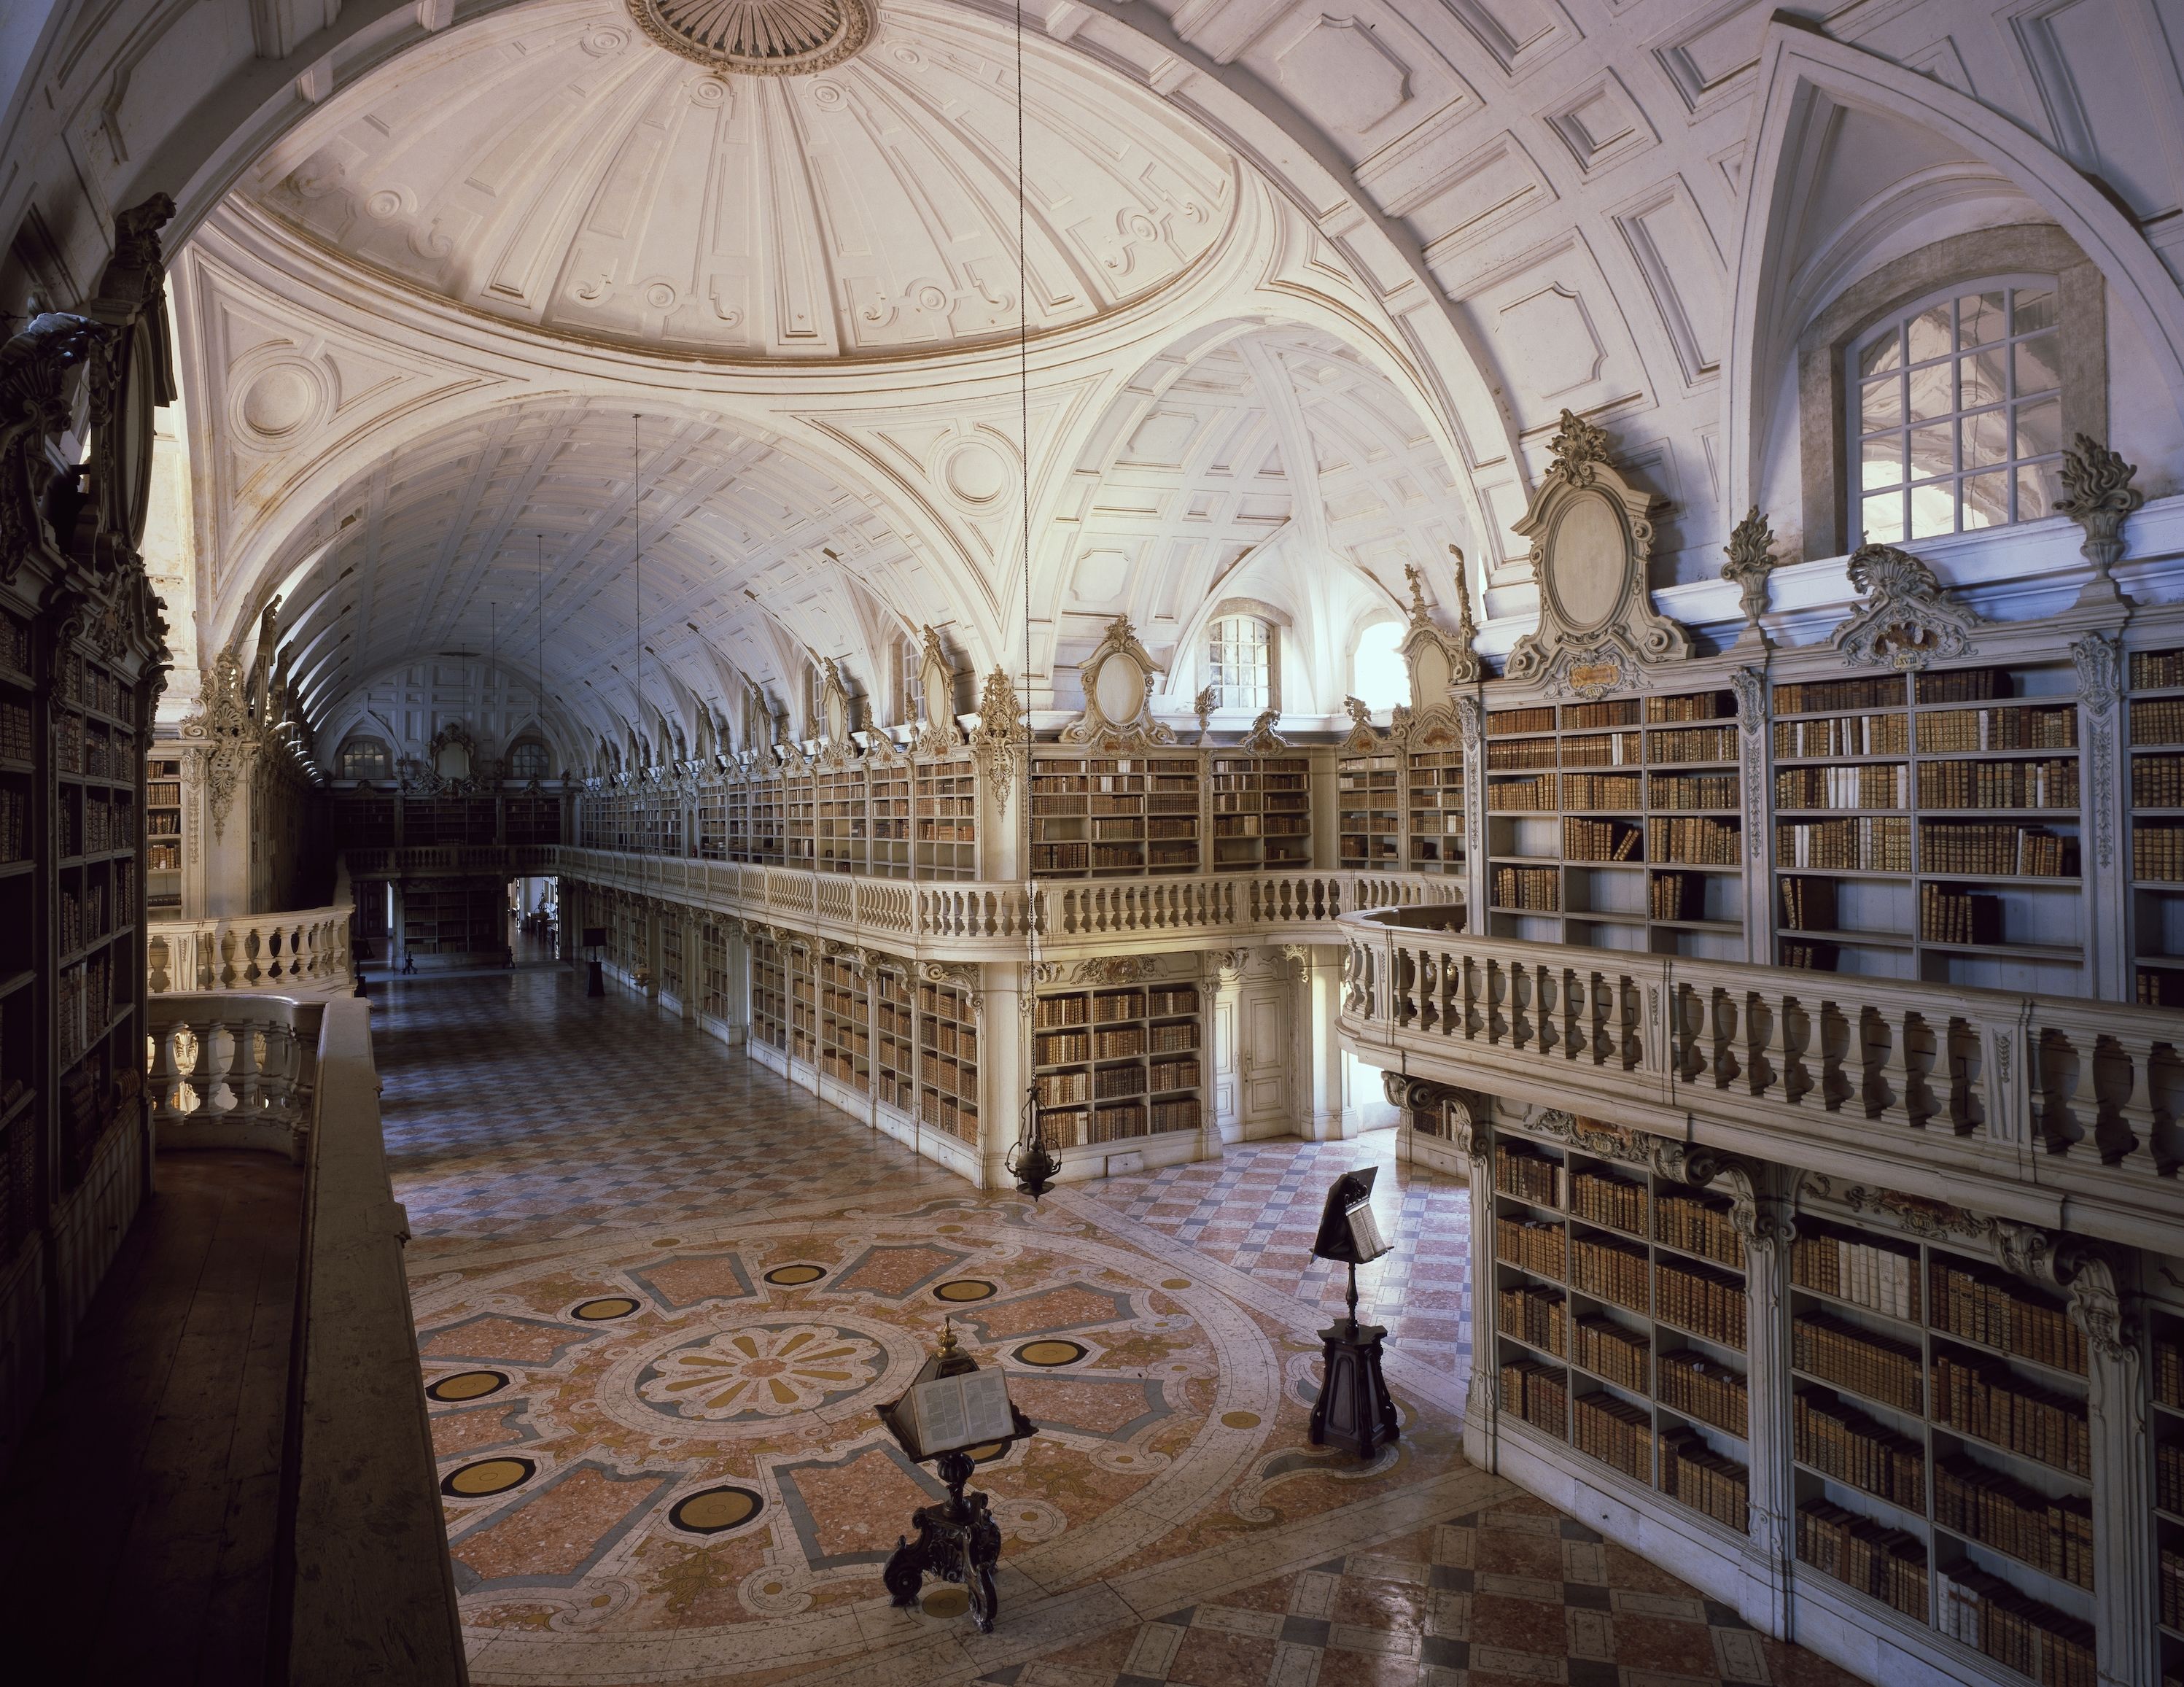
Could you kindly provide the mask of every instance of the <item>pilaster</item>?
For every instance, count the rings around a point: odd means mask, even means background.
[[[1796,1545],[1790,1345],[1789,1253],[1794,1231],[1783,1203],[1741,1170],[1730,1181],[1736,1203],[1732,1219],[1746,1252],[1749,1535],[1746,1588],[1739,1614],[1772,1639],[1788,1639],[1791,1622],[1791,1581]]]
[[[1462,1436],[1465,1455],[1476,1466],[1498,1473],[1498,1307],[1493,1259],[1492,1171],[1492,1131],[1484,1097],[1474,1099],[1451,1098],[1446,1105],[1451,1144],[1468,1160],[1469,1232],[1474,1267],[1471,1282],[1472,1368],[1465,1405]]]
[[[2099,1634],[2098,1667],[2102,1687],[2131,1687],[2160,1679],[2153,1539],[2148,1500],[2153,1488],[2147,1394],[2137,1331],[2126,1317],[2115,1267],[2106,1254],[2091,1248],[2066,1249],[2058,1257],[2057,1279],[2066,1282],[2070,1319],[2087,1338],[2090,1477],[2093,1491],[2095,1623]]]
[[[1017,1139],[1030,1074],[1028,1046],[1033,992],[1028,969],[1016,963],[990,963],[974,969],[981,980],[971,999],[978,1033],[980,1183],[983,1188],[1001,1191],[1012,1186],[1006,1159]]]
[[[1346,1093],[1340,1024],[1344,952],[1335,946],[1312,945],[1301,962],[1295,1012],[1297,1062],[1298,1133],[1309,1140],[1325,1141],[1354,1138],[1361,1131],[1360,1114]]]
[[[1244,972],[1250,952],[1240,948],[1209,953],[1205,957],[1206,982],[1210,999],[1206,1125],[1212,1153],[1217,1155],[1220,1144],[1242,1139],[1241,1089],[1241,998]]]

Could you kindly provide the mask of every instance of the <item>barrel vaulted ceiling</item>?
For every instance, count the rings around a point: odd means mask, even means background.
[[[1407,561],[1452,617],[1456,544],[1495,645],[1534,605],[1518,518],[1565,405],[1606,425],[1622,459],[1664,499],[1657,584],[1711,581],[1733,516],[1758,501],[1797,539],[1796,335],[1847,281],[1936,237],[2007,221],[2056,221],[2109,277],[2124,427],[2184,395],[2184,159],[2160,116],[2184,102],[2181,47],[2157,0],[2078,0],[2030,14],[1986,0],[1802,7],[1807,28],[1737,0],[1147,1],[1028,13],[1030,429],[1017,409],[1011,12],[989,0],[882,0],[872,41],[848,61],[805,76],[720,75],[660,49],[616,0],[523,0],[398,22],[301,80],[302,109],[257,119],[271,143],[222,155],[181,188],[197,232],[176,271],[190,406],[199,626],[214,645],[246,629],[276,587],[326,623],[290,634],[324,712],[386,662],[477,646],[548,534],[549,688],[607,732],[637,653],[627,424],[643,418],[652,708],[714,707],[746,679],[786,701],[808,656],[832,656],[872,691],[893,631],[933,623],[966,668],[1020,663],[1028,612],[1040,705],[1069,707],[1076,661],[1113,612],[1130,612],[1181,685],[1194,624],[1220,595],[1253,595],[1316,623],[1312,708],[1340,697],[1340,640],[1393,604]],[[170,35],[176,75],[218,48]],[[1033,527],[1022,539],[1018,476],[1028,449]]]

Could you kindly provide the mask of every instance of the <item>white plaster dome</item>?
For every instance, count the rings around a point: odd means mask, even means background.
[[[455,29],[366,78],[287,136],[242,183],[242,196],[326,247],[468,309],[555,333],[728,360],[859,358],[1005,339],[1017,331],[1014,47],[1007,28],[939,0],[883,0],[862,50],[821,70],[778,76],[709,70],[649,40],[619,0],[543,0]],[[1234,204],[1235,162],[1217,143],[1158,101],[1039,36],[1025,42],[1030,316],[1034,332],[1085,322],[1150,294],[1181,274],[1217,240]]]

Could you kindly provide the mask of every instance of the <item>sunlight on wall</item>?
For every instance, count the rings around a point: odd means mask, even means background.
[[[1411,701],[1407,669],[1397,649],[1403,629],[1401,623],[1391,621],[1375,623],[1361,634],[1352,656],[1352,694],[1378,712]]]

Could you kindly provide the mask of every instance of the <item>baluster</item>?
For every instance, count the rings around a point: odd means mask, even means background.
[[[1908,1129],[1913,1121],[1908,1106],[1908,1070],[1904,1047],[1905,1027],[1902,1019],[1885,1016],[1880,1010],[1869,1006],[1861,1012],[1861,1045],[1864,1070],[1862,1097],[1868,1118]]]
[[[1741,1004],[1725,989],[1716,987],[1709,989],[1708,1004],[1708,1031],[1710,1046],[1708,1069],[1713,1087],[1724,1090],[1733,1086],[1741,1069],[1736,1056]]]
[[[2112,1115],[2114,1123],[2101,1131],[2102,1161],[2132,1170],[2157,1171],[2153,1152],[2158,1120],[2152,1086],[2153,1045],[2150,1038],[2137,1038],[2128,1047],[2119,1037],[2103,1036],[2097,1043],[2096,1070],[2103,1080],[2103,1126]]]

